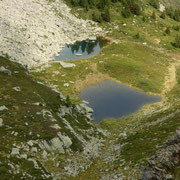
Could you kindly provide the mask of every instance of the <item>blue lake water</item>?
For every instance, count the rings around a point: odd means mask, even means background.
[[[74,43],[76,44],[69,45],[65,45],[65,47],[60,51],[59,55],[54,57],[54,61],[67,60],[75,60],[79,59],[88,58],[95,55],[99,53],[103,47],[107,44],[107,41],[101,38],[97,38],[96,40],[87,40]]]
[[[121,118],[121,117],[129,115],[139,110],[144,105],[153,103],[158,102],[162,100],[161,97],[147,94],[137,90],[132,89],[125,85],[120,84],[110,80],[107,80],[102,82],[95,85],[93,85],[84,89],[78,96],[82,98],[84,100],[89,102],[89,106],[93,108],[94,110],[93,117],[95,121],[95,122],[100,123],[103,119],[108,118]]]

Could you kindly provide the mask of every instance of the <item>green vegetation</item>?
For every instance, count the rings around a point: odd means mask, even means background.
[[[154,155],[159,148],[170,136],[174,134],[179,126],[179,121],[180,115],[179,111],[180,105],[178,102],[180,97],[180,68],[178,68],[176,77],[177,83],[171,91],[167,95],[168,99],[166,103],[162,106],[155,104],[141,110],[137,113],[127,117],[122,118],[118,120],[112,119],[107,119],[101,122],[101,126],[114,134],[126,133],[126,136],[121,136],[116,139],[116,144],[124,144],[121,150],[121,155],[119,160],[115,161],[113,165],[118,168],[117,172],[121,173],[125,173],[127,177],[131,176],[131,178],[136,179],[140,176],[138,169],[141,169],[143,165],[147,163],[146,159]],[[177,167],[176,172],[178,178],[179,170]],[[168,103],[168,109],[164,108]],[[122,170],[125,167],[127,171]],[[123,158],[123,163],[121,162]],[[133,170],[136,169],[136,171]]]
[[[88,75],[95,74],[101,73],[108,76],[113,79],[121,82],[127,84],[131,85],[136,88],[140,89],[146,92],[156,93],[160,93],[163,88],[164,77],[166,73],[166,68],[169,63],[169,57],[155,50],[156,49],[149,48],[141,44],[138,44],[132,41],[121,44],[110,44],[103,49],[96,57],[92,57],[86,60],[72,61],[77,66],[72,69],[62,68],[59,63],[52,63],[50,67],[39,72],[34,72],[33,75],[40,81],[42,81],[47,84],[53,84],[57,86],[59,90],[63,92],[66,96],[71,94],[71,100],[74,102],[80,102],[76,95],[79,91],[77,89],[78,81],[84,81]],[[61,68],[60,72],[57,76],[52,74],[60,68]],[[70,85],[68,88],[63,85],[68,82]],[[95,63],[98,69],[94,69],[94,65]],[[141,36],[137,40],[141,41]],[[91,82],[91,78],[89,79]]]
[[[159,0],[150,0],[149,3],[151,6],[157,9],[159,8]]]
[[[180,48],[180,35],[177,35],[175,38],[174,42],[172,44],[174,47],[179,48]]]
[[[178,22],[180,22],[180,9],[175,9],[175,10],[171,7],[167,8],[166,9],[166,14],[171,18]]]
[[[113,1],[108,10],[112,16],[111,17],[111,23],[104,23],[101,14],[98,8],[96,8],[95,12],[93,8],[88,11],[93,13],[93,19],[102,23],[102,27],[109,31],[108,36],[118,42],[107,45],[97,56],[84,60],[72,61],[77,66],[72,69],[67,69],[63,68],[57,63],[52,63],[50,68],[45,69],[40,72],[34,72],[33,74],[38,80],[42,81],[46,84],[55,84],[59,90],[63,92],[66,96],[70,94],[72,102],[80,102],[76,95],[80,90],[88,84],[85,85],[81,88],[77,88],[78,81],[85,81],[88,75],[90,79],[91,74],[96,74],[98,80],[98,73],[104,74],[104,78],[108,76],[113,79],[150,93],[160,93],[163,88],[164,78],[167,72],[167,66],[173,61],[168,55],[168,51],[177,51],[173,48],[172,43],[176,37],[177,31],[179,26],[177,22],[172,19],[167,17],[166,19],[161,18],[162,13],[150,6],[145,9],[141,15],[126,19],[119,13],[122,7],[123,1]],[[79,12],[82,17],[90,17],[86,10],[85,11],[81,10]],[[52,79],[52,73],[60,69],[61,69],[58,75],[54,74]],[[70,87],[64,87],[65,82],[70,84]],[[155,19],[151,17],[153,13],[156,15]],[[75,83],[70,83],[68,82],[72,81]],[[96,69],[93,67],[96,66]]]
[[[52,84],[57,85],[58,90],[60,90],[66,96],[71,95],[71,97],[70,97],[72,102],[80,102],[80,100],[76,95],[77,92],[75,88],[75,82],[80,79],[85,79],[87,75],[93,72],[93,70],[89,68],[91,63],[86,61],[77,61],[75,62],[76,67],[72,68],[74,69],[68,68],[64,68],[58,63],[52,63],[50,67],[47,69],[45,69],[40,72],[34,72],[32,73],[38,80],[43,81],[46,85],[50,85]],[[64,86],[65,83],[69,83],[69,87]],[[58,70],[60,69],[59,74],[55,74],[56,71]],[[45,80],[49,79],[48,80],[48,81]],[[42,75],[43,73],[43,77]]]
[[[36,83],[32,76],[20,65],[2,57],[0,57],[0,67],[4,67],[11,71],[13,75],[9,75],[3,72],[0,72],[0,106],[4,106],[8,109],[0,111],[0,116],[3,120],[3,125],[0,129],[0,135],[1,139],[0,148],[0,179],[11,179],[12,175],[8,171],[13,169],[9,164],[19,165],[20,172],[14,175],[15,180],[23,176],[22,173],[25,172],[39,179],[41,179],[43,172],[39,169],[35,169],[33,163],[26,159],[20,158],[16,158],[14,155],[7,158],[12,151],[12,148],[17,146],[20,147],[24,143],[27,147],[27,142],[31,140],[35,140],[39,142],[43,140],[48,142],[57,136],[57,133],[60,132],[72,139],[72,144],[70,147],[72,152],[81,152],[83,149],[82,141],[79,140],[69,128],[66,124],[67,123],[71,126],[76,134],[78,134],[88,141],[89,140],[88,130],[93,130],[90,135],[94,136],[98,134],[102,137],[101,133],[97,133],[97,128],[82,114],[76,110],[74,105],[72,104],[69,95],[65,100],[60,97],[59,93],[52,91],[52,89],[40,84]],[[41,158],[42,154],[38,155],[37,153],[35,157],[32,155],[31,151],[25,152],[21,150],[21,153],[27,153],[27,158],[34,158],[43,169],[46,171],[42,165]],[[71,113],[66,113],[60,116],[57,114],[61,114],[61,108],[62,106],[66,108],[70,108]],[[60,129],[52,128],[55,124],[60,127]],[[38,152],[39,152],[43,151],[36,145],[39,149]],[[18,91],[14,88],[18,88]]]
[[[77,96],[78,92],[87,86],[105,79],[111,79],[131,86],[145,92],[162,95],[164,101],[158,104],[149,105],[144,107],[138,112],[127,117],[119,119],[106,119],[99,125],[110,133],[106,140],[100,157],[94,160],[90,167],[84,172],[80,173],[78,177],[67,177],[70,179],[84,180],[85,179],[100,179],[106,174],[121,174],[128,179],[139,179],[142,167],[146,163],[146,159],[156,154],[159,146],[163,144],[168,137],[174,134],[179,124],[180,115],[179,111],[180,107],[179,101],[180,97],[180,68],[176,68],[176,84],[163,95],[165,79],[168,74],[168,67],[179,59],[180,37],[178,33],[180,28],[178,21],[178,10],[174,10],[166,9],[166,14],[158,11],[158,1],[153,0],[145,2],[140,6],[140,1],[126,0],[99,1],[90,0],[67,0],[74,6],[74,9],[82,7],[79,12],[81,17],[90,18],[98,22],[108,32],[107,36],[112,41],[97,55],[88,59],[83,59],[71,62],[77,66],[71,68],[64,68],[58,63],[51,63],[49,67],[39,70],[40,67],[33,68],[30,76],[20,65],[11,62],[4,58],[0,57],[0,65],[12,71],[12,77],[0,72],[0,106],[5,105],[8,109],[0,113],[1,117],[5,126],[0,127],[1,144],[0,149],[0,178],[10,179],[8,172],[11,168],[8,164],[6,157],[11,151],[14,143],[18,144],[32,140],[50,140],[57,135],[58,130],[51,127],[54,125],[53,119],[57,119],[56,123],[61,127],[60,131],[64,134],[70,137],[73,143],[71,146],[72,152],[80,152],[76,154],[78,161],[81,157],[80,153],[83,149],[82,143],[68,128],[63,119],[64,117],[76,133],[81,135],[86,140],[97,134],[96,127],[88,122],[84,116],[76,111],[74,103],[80,103],[81,101]],[[34,175],[40,180],[42,171],[34,169],[32,162],[11,157],[10,161],[18,165],[27,172]],[[54,85],[66,96],[65,100],[60,99],[59,94],[47,87],[36,83],[33,78],[49,86]],[[44,163],[44,166],[52,171],[60,171],[56,164],[57,162],[53,159]],[[63,106],[72,108],[72,113],[66,115],[62,118],[57,115]],[[63,162],[72,158],[68,154],[62,155],[56,154],[60,163],[60,168],[63,169]],[[175,173],[178,179],[180,169],[176,168]],[[14,176],[15,179],[20,179],[21,173]],[[20,87],[20,92],[15,91],[13,87]],[[18,136],[13,136],[12,131],[18,132]],[[41,114],[45,108],[49,113]],[[108,157],[112,158],[111,161],[105,161]],[[91,134],[86,134],[86,130],[91,132]],[[69,87],[63,85],[68,82]],[[23,124],[27,122],[28,126]],[[145,9],[144,5],[148,5]]]
[[[177,34],[179,30],[179,23],[169,16],[166,10],[166,14],[159,11],[152,5],[142,9],[139,16],[132,16],[133,13],[129,5],[123,9],[123,4],[130,1],[112,1],[109,6],[109,10],[111,17],[110,23],[104,23],[101,14],[101,9],[96,8],[89,9],[88,12],[83,10],[79,12],[81,17],[91,18],[91,13],[96,12],[93,16],[100,23],[102,27],[109,31],[108,36],[112,39],[112,43],[109,43],[97,56],[72,62],[77,66],[72,69],[61,68],[62,75],[67,74],[70,76],[55,76],[51,78],[52,72],[58,70],[60,65],[56,63],[50,65],[52,66],[40,72],[34,72],[33,75],[39,80],[43,82],[47,81],[53,84],[57,85],[58,89],[67,95],[71,93],[71,100],[76,103],[80,103],[76,95],[81,89],[76,89],[79,83],[84,83],[84,87],[90,85],[85,82],[97,76],[97,81],[91,82],[94,83],[98,82],[99,74],[105,78],[112,79],[119,82],[130,85],[135,88],[147,92],[161,95],[164,89],[164,82],[168,72],[168,67],[176,61],[172,58],[176,54],[179,58],[179,49],[174,47],[178,47],[179,41]],[[126,178],[130,177],[133,179],[139,179],[140,173],[142,166],[146,164],[146,159],[155,154],[161,144],[162,145],[168,137],[174,134],[179,124],[180,113],[176,110],[180,108],[178,103],[180,86],[179,79],[180,68],[177,71],[177,83],[172,90],[164,95],[168,101],[158,104],[150,105],[143,108],[138,112],[130,116],[119,119],[107,119],[101,122],[101,127],[112,133],[112,136],[109,136],[102,152],[106,155],[113,144],[116,146],[124,144],[119,153],[119,158],[109,163],[105,162],[103,158],[96,159],[90,168],[85,172],[80,174],[76,179],[98,179],[101,175],[102,169],[112,169],[109,171],[123,174]],[[76,82],[68,87],[63,87],[63,83],[72,81]],[[121,136],[124,132],[126,136]],[[177,168],[176,175],[179,172]]]
[[[167,27],[165,31],[166,34],[170,35],[171,31],[170,32],[170,27]]]
[[[87,0],[67,0],[65,1],[73,6],[80,6],[84,8],[85,8],[86,11],[90,12],[91,16],[92,19],[97,22],[102,23],[103,21],[108,22],[110,22],[111,18],[111,15],[109,9],[114,4],[118,2],[122,3],[121,4],[121,9],[120,7],[119,11],[125,18],[129,18],[132,14],[136,15],[140,15],[142,10],[141,11],[140,5],[140,1],[138,0],[99,0],[95,1]]]
[[[163,13],[159,16],[163,19],[167,18],[166,17],[165,12],[161,12]]]
[[[82,7],[86,10],[86,14],[88,14],[88,18],[90,18],[97,22],[102,23],[103,21],[110,22],[111,19],[113,15],[113,14],[106,10],[109,9],[115,5],[115,7],[118,3],[118,11],[124,18],[128,18],[132,16],[132,15],[136,15],[138,16],[146,13],[147,2],[146,1],[134,0],[92,0],[66,0],[66,2],[74,7]],[[166,7],[166,8],[165,12],[162,12],[160,16],[163,19],[165,19],[166,15],[178,22],[180,21],[180,9],[176,8],[176,9],[171,6],[170,7]],[[159,0],[149,0],[148,3],[150,5],[155,9],[158,10],[159,8]],[[103,16],[107,17],[109,18],[103,18],[105,17]],[[153,18],[155,17],[153,14]]]
[[[8,60],[1,57],[0,60],[0,66],[6,67],[12,71],[13,75],[9,76],[4,73],[0,73],[0,81],[1,85],[0,92],[1,94],[0,105],[4,105],[9,109],[2,112],[0,110],[0,114],[3,119],[5,124],[7,124],[12,128],[8,130],[5,127],[1,134],[5,131],[9,138],[14,136],[9,134],[13,131],[18,132],[19,136],[21,137],[20,140],[42,139],[49,140],[55,137],[57,133],[57,130],[50,127],[55,124],[48,119],[52,116],[48,116],[49,112],[44,116],[42,112],[45,110],[49,111],[54,119],[56,119],[60,127],[65,127],[61,129],[66,135],[66,133],[73,138],[75,142],[74,147],[76,150],[81,147],[78,141],[65,126],[63,120],[56,115],[59,110],[59,106],[73,106],[68,95],[66,101],[62,100],[59,96],[59,94],[53,91],[49,88],[45,86],[38,84],[33,81],[32,77],[25,74],[26,72],[21,66],[8,61]],[[91,127],[87,122],[82,120],[82,115],[77,113],[74,108],[73,111],[81,123],[74,121],[74,117],[68,116],[67,119],[72,126],[76,129],[75,126],[77,126],[77,130],[80,128],[87,129]],[[20,87],[21,91],[18,92],[13,89],[15,87]],[[27,121],[28,126],[23,125]],[[38,133],[41,137],[36,137]],[[31,136],[28,132],[32,132]],[[80,124],[84,122],[86,124]]]
[[[153,11],[152,16],[153,19],[156,20],[156,16],[155,11]]]

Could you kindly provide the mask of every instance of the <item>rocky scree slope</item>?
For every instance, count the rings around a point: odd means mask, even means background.
[[[70,13],[71,9],[61,0],[33,0],[1,0],[0,3],[0,55],[4,56],[7,55],[11,58],[10,59],[20,63],[24,65],[33,66],[45,63],[53,59],[53,55],[58,53],[65,44],[69,44],[74,42],[78,40],[83,40],[89,38],[95,38],[95,36],[102,32],[102,29],[98,27],[94,22],[87,20],[86,21],[78,18]]]
[[[158,150],[157,154],[149,159],[148,160],[148,165],[144,168],[142,176],[141,175],[141,180],[161,179],[175,179],[174,174],[175,168],[180,165],[180,129],[178,130],[177,131],[175,135],[174,135],[166,141],[166,143]]]
[[[94,158],[98,157],[106,133],[94,126],[89,114],[90,110],[84,105],[72,105],[71,102],[55,89],[53,90],[39,83],[35,82],[25,69],[19,65],[10,61],[7,59],[0,57],[0,135],[1,139],[0,146],[0,179],[22,179],[20,178],[29,179],[60,179],[61,175],[65,177],[70,175],[74,176],[88,168]]]
[[[179,8],[180,6],[180,1],[178,0],[161,0],[162,3],[166,6],[170,6],[175,8]]]

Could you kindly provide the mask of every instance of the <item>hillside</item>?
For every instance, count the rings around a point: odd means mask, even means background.
[[[175,8],[180,8],[180,1],[178,0],[162,0],[162,3],[164,3],[164,5],[169,6],[171,6]]]
[[[21,177],[28,179],[29,177],[34,178],[51,179],[64,171],[64,176],[76,174],[76,172],[81,166],[80,162],[83,161],[87,162],[87,167],[92,162],[88,159],[93,159],[98,155],[103,139],[106,133],[94,125],[90,116],[88,116],[89,112],[85,105],[81,106],[71,104],[71,102],[55,89],[53,90],[35,81],[24,68],[17,64],[12,63],[7,59],[0,57],[0,98],[0,121],[1,119],[0,128],[1,143],[0,146],[0,179],[11,179],[13,176],[16,180]],[[65,161],[69,156],[76,165],[77,170],[67,168],[71,168],[72,164]],[[56,173],[51,175],[51,163],[55,164],[57,160]],[[75,153],[79,152],[79,156],[81,156],[81,161],[78,157],[79,164],[77,161]],[[63,170],[61,168],[63,164]]]
[[[180,110],[180,48],[180,36],[179,11],[174,9],[170,15],[167,11],[163,13],[161,8],[154,7],[148,0],[132,1],[115,0],[99,7],[98,2],[105,2],[101,0],[95,1],[61,0],[19,1],[1,0],[0,5],[0,47],[1,51],[0,62],[0,134],[1,138],[0,147],[0,179],[4,180],[17,179],[24,179],[97,180],[136,180],[171,179],[180,180],[180,133],[179,128]],[[93,110],[87,106],[87,102],[83,101],[76,95],[86,87],[108,79],[127,85],[132,88],[151,94],[161,96],[162,102],[144,106],[137,112],[120,119],[109,118],[102,121],[100,125],[93,122],[92,115]],[[98,55],[74,61],[68,61],[72,66],[66,68],[59,62],[51,62],[54,54],[58,53],[65,44],[70,44],[78,40],[93,39],[99,35],[109,41]],[[178,7],[179,1],[165,1],[164,5]]]
[[[60,0],[56,1],[36,0],[35,1],[23,0],[18,1],[14,0],[4,0],[0,2],[0,9],[1,7],[0,16],[0,50],[1,48],[0,55],[8,55],[8,57],[15,61],[25,65],[32,66],[42,64],[52,60],[54,55],[55,54],[59,53],[62,48],[66,43],[70,44],[78,40],[81,40],[89,38],[93,38],[103,30],[97,27],[96,23],[88,20],[79,19],[74,15],[70,14],[70,8]]]

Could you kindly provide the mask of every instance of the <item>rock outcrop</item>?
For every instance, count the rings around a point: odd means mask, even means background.
[[[178,129],[176,134],[166,141],[166,142],[157,153],[157,155],[147,160],[148,161],[148,165],[144,168],[141,178],[141,180],[152,180],[171,179],[175,179],[174,176],[174,171],[176,167],[180,166],[180,129]]]
[[[0,72],[2,72],[8,74],[10,76],[12,74],[10,70],[7,69],[2,66],[0,68]]]

